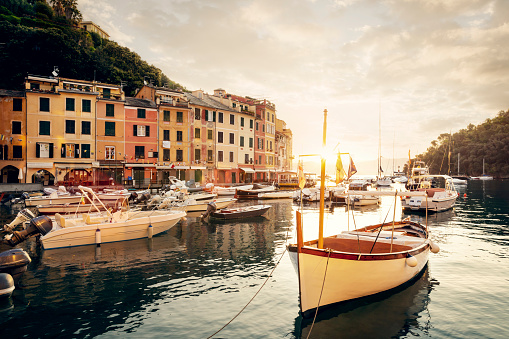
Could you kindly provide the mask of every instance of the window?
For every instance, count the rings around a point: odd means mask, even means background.
[[[178,150],[180,149],[176,150],[176,161],[183,161],[183,150]]]
[[[103,91],[103,98],[110,99],[111,95],[111,89],[108,88],[104,88]]]
[[[50,135],[50,121],[39,121],[39,135]]]
[[[114,104],[106,104],[106,116],[108,116],[113,117],[114,115]]]
[[[165,141],[169,141],[170,139],[170,131],[168,130],[163,130],[163,140]]]
[[[269,140],[267,140],[267,144],[266,149],[269,150],[270,150],[269,145]]]
[[[234,152],[229,152],[229,162],[234,162]]]
[[[245,154],[245,164],[249,164],[249,154]]]
[[[195,120],[201,120],[200,108],[195,108]]]
[[[223,162],[223,151],[218,151],[218,162]]]
[[[267,112],[267,116],[266,120],[269,120],[270,122],[270,114],[271,113]]]
[[[200,134],[201,130],[200,128],[195,128],[195,138],[199,138],[198,139],[200,138]]]
[[[30,89],[33,90],[40,90],[40,84],[35,83],[31,83],[30,85]]]
[[[140,125],[133,125],[133,136],[144,136],[149,137],[150,135],[150,126]]]
[[[78,158],[79,156],[79,145],[68,143],[70,144],[62,144],[61,153],[61,157],[64,158]]]
[[[169,122],[170,120],[170,111],[164,110],[163,113],[163,121],[165,121]]]
[[[213,131],[209,129],[208,131],[207,129],[207,139],[209,140],[213,140]]]
[[[170,149],[163,149],[163,161],[170,161]]]
[[[245,121],[244,117],[241,117],[240,123],[241,127],[244,127],[244,119]]]
[[[65,123],[65,133],[71,134],[75,134],[75,121],[73,120],[66,120]]]
[[[183,112],[177,112],[177,121],[178,123],[182,123],[183,121]]]
[[[263,140],[260,138],[258,138],[258,149],[263,149]]]
[[[254,139],[253,138],[249,138],[249,147],[252,148],[254,143]]]
[[[12,134],[22,134],[21,129],[21,121],[12,121]]]
[[[262,128],[262,132],[265,132],[265,126],[263,123]]]
[[[36,143],[36,157],[39,158],[53,158],[53,143]]]
[[[13,101],[13,111],[22,111],[22,99],[16,98],[14,98]]]
[[[86,112],[90,113],[91,111],[91,100],[86,99],[82,99],[82,112]]]
[[[90,144],[82,144],[81,147],[81,158],[90,158]]]
[[[115,160],[115,146],[105,146],[105,160]]]
[[[201,151],[200,149],[195,149],[195,153],[194,157],[195,161],[200,161]]]
[[[115,136],[115,122],[110,122],[106,121],[105,124],[105,136]]]
[[[233,133],[229,133],[229,144],[234,144],[235,142],[235,134]]]
[[[261,164],[262,164],[262,157],[260,154],[259,157],[258,163]]]
[[[13,153],[12,158],[15,159],[21,159],[23,157],[22,152],[22,146],[20,145],[13,145]]]
[[[240,136],[240,147],[244,147],[244,136]]]
[[[218,136],[217,141],[219,143],[223,143],[223,132],[218,132]]]
[[[150,152],[148,153],[149,157],[156,158],[158,158],[158,152]]]
[[[272,121],[274,124],[274,116],[276,115],[272,114]]]
[[[145,119],[146,117],[146,110],[144,109],[138,108],[137,111],[137,118],[140,118]]]
[[[231,114],[230,115],[230,124],[233,125],[235,124],[235,115]]]
[[[250,119],[250,128],[253,128],[253,121],[254,120]]]
[[[50,99],[48,98],[42,98],[41,96],[40,101],[40,106],[39,110],[42,112],[50,112]]]
[[[218,123],[223,123],[223,114],[224,113],[220,112],[218,114]]]
[[[75,99],[73,98],[66,98],[66,111],[75,111]]]
[[[143,146],[135,146],[135,158],[140,159],[144,159],[145,157],[145,147]]]
[[[183,141],[183,132],[181,131],[176,131],[177,139],[177,141],[181,141],[179,142]]]
[[[270,150],[272,151],[273,150],[272,145],[272,141],[270,141]]]
[[[256,122],[256,131],[260,130],[259,129],[259,124],[260,123]]]
[[[81,134],[84,135],[91,135],[91,122],[89,121],[82,121],[81,124]]]
[[[213,160],[213,151],[211,150],[207,150],[207,160],[208,162],[212,162]]]

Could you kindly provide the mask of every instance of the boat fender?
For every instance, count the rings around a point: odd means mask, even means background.
[[[7,273],[0,273],[0,297],[5,297],[10,296],[13,291],[15,287],[14,281],[11,275]]]
[[[439,252],[440,250],[439,246],[430,240],[429,239],[429,243],[431,251],[431,252],[435,254]]]
[[[152,238],[153,236],[153,228],[151,224],[148,226],[148,238]]]
[[[96,229],[95,236],[95,241],[96,245],[100,245],[101,243],[101,233],[100,229]]]
[[[406,259],[406,263],[408,266],[413,267],[417,266],[418,262],[416,258],[413,256],[409,254],[408,255]]]

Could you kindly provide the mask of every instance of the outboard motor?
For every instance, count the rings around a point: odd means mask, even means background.
[[[0,253],[0,274],[7,274],[11,276],[15,285],[27,269],[27,265],[31,262],[31,259],[27,252],[19,248],[15,248]],[[0,291],[2,288],[0,285]]]
[[[43,215],[32,219],[28,225],[25,230],[20,231],[16,231],[6,236],[5,240],[10,246],[14,246],[22,242],[31,237],[39,234],[44,235],[51,231],[53,225],[51,219],[47,216]]]
[[[212,213],[216,211],[217,209],[216,203],[213,201],[212,201],[207,204],[207,210],[202,214],[201,219],[203,221]]]
[[[14,289],[14,281],[11,275],[7,273],[0,273],[0,298],[10,296]]]
[[[32,219],[36,217],[35,216],[29,209],[26,208],[17,213],[16,218],[7,225],[4,226],[4,231],[9,232],[11,232],[16,226]]]

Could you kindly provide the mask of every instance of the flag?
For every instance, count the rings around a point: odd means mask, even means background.
[[[346,175],[342,162],[341,157],[339,152],[338,151],[338,156],[336,164],[336,184],[338,184],[343,181]]]
[[[299,161],[298,170],[298,178],[299,186],[302,190],[304,188],[306,183],[306,179],[304,175],[303,168],[303,166],[302,161]]]
[[[355,166],[352,158],[350,156],[350,162],[349,166],[348,175],[347,179],[350,179],[356,172],[357,174],[356,166]]]

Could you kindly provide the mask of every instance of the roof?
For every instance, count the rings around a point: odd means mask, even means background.
[[[156,104],[152,100],[144,99],[140,99],[132,97],[126,97],[126,101],[125,106],[130,106],[146,108],[152,108],[156,109],[157,108]]]
[[[239,113],[239,112],[230,107],[223,104],[213,99],[209,98],[209,95],[205,94],[203,94],[203,98],[199,98],[189,93],[185,93],[185,95],[189,101],[190,104],[193,105],[203,106],[213,108],[218,110],[229,111]]]
[[[10,90],[0,89],[0,96],[5,97],[25,97],[25,93],[24,91]]]

